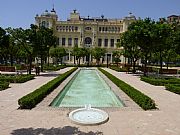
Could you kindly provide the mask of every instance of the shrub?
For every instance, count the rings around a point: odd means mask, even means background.
[[[34,79],[34,75],[0,75],[0,81],[4,81],[12,83],[23,83],[32,79]]]
[[[166,87],[166,89],[174,93],[179,94],[180,94],[180,84],[168,84],[164,86]]]
[[[66,65],[54,65],[50,64],[48,67],[48,65],[44,65],[43,69],[44,67],[44,70],[51,71],[56,71],[61,69],[66,68]]]
[[[69,71],[65,72],[65,73],[60,75],[46,84],[41,87],[37,89],[31,93],[25,96],[18,100],[18,104],[19,104],[21,109],[32,109],[34,107],[40,102],[49,94],[56,88],[60,85],[61,81],[62,82],[78,68],[74,68]]]
[[[103,73],[113,82],[123,91],[131,98],[142,108],[145,110],[154,109],[156,109],[156,106],[154,101],[150,98],[134,88],[129,85],[121,80],[120,80],[111,74],[104,70],[100,68],[98,69]]]
[[[0,82],[0,91],[3,90],[7,89],[9,86],[9,82],[1,81]]]
[[[180,79],[167,77],[165,78],[166,77],[162,78],[164,77],[159,78],[161,77],[158,78],[154,77],[149,77],[141,76],[141,80],[151,84],[153,85],[160,86],[164,86],[166,84],[176,84],[180,83]]]
[[[112,66],[109,68],[118,72],[128,72],[128,68],[126,67],[124,67],[120,68],[116,66]]]

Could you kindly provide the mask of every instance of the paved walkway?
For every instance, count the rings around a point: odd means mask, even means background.
[[[130,84],[142,92],[154,99],[156,103],[159,110],[151,111],[115,111],[109,112],[109,121],[104,124],[96,126],[83,126],[72,124],[66,115],[70,112],[67,110],[59,110],[61,109],[47,111],[41,110],[17,110],[18,106],[17,102],[19,98],[34,90],[54,78],[55,76],[48,75],[40,76],[36,77],[36,79],[30,81],[22,84],[16,84],[12,85],[12,88],[0,92],[0,135],[58,135],[101,135],[99,134],[108,135],[180,135],[180,96],[165,90],[164,87],[153,86],[144,82],[140,81],[139,76],[133,75],[134,74],[119,73],[110,69],[104,69],[110,72],[117,77]],[[57,73],[62,73],[70,69],[68,68],[60,70],[61,71]]]

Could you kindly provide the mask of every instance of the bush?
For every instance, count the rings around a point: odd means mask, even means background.
[[[1,81],[0,82],[0,91],[3,90],[7,89],[9,86],[9,82]]]
[[[180,84],[168,84],[164,86],[166,87],[166,89],[174,93],[179,94],[180,94]]]
[[[23,83],[30,80],[34,79],[34,75],[0,75],[0,81],[4,81],[12,83]]]
[[[167,84],[178,84],[179,83],[180,85],[180,79],[167,77],[166,78],[164,77],[157,77],[159,78],[153,77],[149,77],[141,76],[141,80],[151,84],[154,85],[159,86],[163,86]]]
[[[61,81],[62,82],[78,68],[74,68],[69,71],[65,72],[65,73],[60,75],[56,78],[52,80],[46,84],[41,87],[37,89],[31,93],[25,96],[18,100],[18,104],[19,104],[21,109],[32,109],[34,107],[40,102],[49,94],[56,88],[60,85]]]
[[[128,68],[125,67],[121,68],[120,68],[116,66],[112,66],[109,68],[118,72],[128,72]]]
[[[44,70],[51,71],[56,71],[61,69],[66,68],[66,65],[54,65],[50,64],[48,67],[48,65],[44,65],[43,68]]]
[[[127,84],[121,80],[120,80],[111,74],[104,70],[100,68],[98,69],[103,73],[113,82],[123,91],[131,98],[142,108],[145,110],[154,109],[156,109],[156,106],[154,101],[150,98],[134,88]]]

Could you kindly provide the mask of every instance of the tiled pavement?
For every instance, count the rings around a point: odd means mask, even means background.
[[[0,135],[10,135],[8,134],[17,135],[73,135],[71,134],[80,135],[96,135],[100,134],[107,135],[180,135],[180,96],[165,90],[165,87],[153,86],[144,82],[140,81],[139,76],[133,75],[134,74],[119,73],[115,71],[108,69],[104,69],[110,72],[117,77],[130,84],[137,89],[154,99],[156,103],[159,110],[151,111],[143,111],[139,110],[131,111],[115,111],[109,112],[109,121],[105,124],[94,126],[82,126],[71,123],[67,116],[68,111],[54,110],[49,111],[45,110],[18,110],[18,106],[17,102],[19,98],[34,90],[54,78],[55,74],[62,73],[70,69],[68,68],[60,70],[53,75],[49,75],[45,74],[43,76],[39,76],[35,79],[25,83],[21,84],[13,84],[11,88],[0,92]]]

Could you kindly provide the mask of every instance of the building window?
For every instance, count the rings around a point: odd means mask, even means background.
[[[63,31],[65,31],[65,26],[63,26]]]
[[[62,45],[65,46],[66,38],[62,38]]]
[[[120,39],[117,39],[117,43],[121,42],[120,41]]]
[[[105,39],[104,42],[104,46],[107,47],[108,45],[108,39]]]
[[[103,33],[105,30],[104,26],[102,29]]]
[[[45,27],[46,26],[46,22],[44,21],[42,21],[42,26]]]
[[[71,46],[72,44],[72,38],[68,38],[68,45]]]
[[[114,39],[111,39],[111,47],[114,47]]]
[[[75,46],[78,45],[78,38],[74,38],[74,44]]]
[[[98,46],[102,46],[102,39],[98,39]]]
[[[75,30],[76,31],[78,31],[78,27],[76,25]]]
[[[72,26],[72,31],[74,31],[74,26]]]
[[[101,31],[101,27],[99,27],[99,31]]]
[[[68,26],[66,26],[66,31],[68,31]]]

